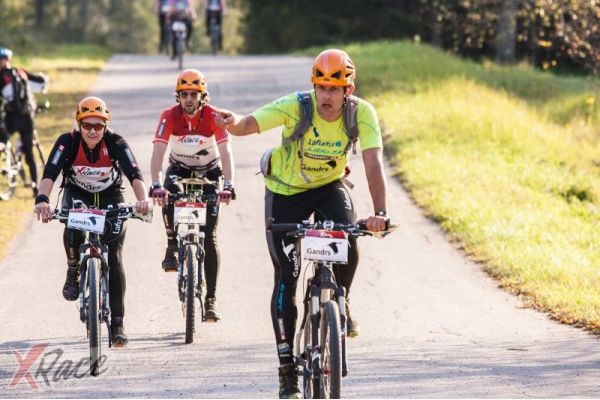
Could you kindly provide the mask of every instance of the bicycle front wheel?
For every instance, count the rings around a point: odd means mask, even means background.
[[[184,294],[184,300],[183,304],[186,323],[185,338],[185,343],[187,344],[192,343],[195,329],[195,291],[197,279],[197,272],[198,270],[195,246],[190,244],[185,247],[184,266],[184,283],[185,287]]]
[[[101,334],[100,311],[100,263],[98,259],[94,258],[90,258],[88,268],[88,308],[87,319],[90,353],[90,374],[94,376],[99,375],[99,367],[101,355]]]
[[[326,398],[339,399],[341,392],[341,381],[342,373],[341,362],[340,319],[338,306],[336,302],[332,301],[328,301],[323,307],[320,325],[320,347],[322,367],[321,384],[321,397]]]

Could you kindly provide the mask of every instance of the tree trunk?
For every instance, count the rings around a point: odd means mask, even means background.
[[[35,3],[35,11],[36,27],[39,29],[43,28],[44,20],[44,16],[45,6],[46,0],[36,0]]]
[[[81,30],[81,38],[82,42],[86,42],[87,27],[89,22],[89,0],[82,0],[81,15],[81,24],[82,22]]]
[[[65,13],[65,29],[67,33],[69,38],[71,38],[72,30],[72,0],[65,0],[65,8],[66,6]]]
[[[516,45],[516,18],[518,6],[517,0],[503,0],[498,20],[498,25],[497,30],[498,34],[497,38],[496,59],[498,62],[505,63],[512,63],[515,61]]]

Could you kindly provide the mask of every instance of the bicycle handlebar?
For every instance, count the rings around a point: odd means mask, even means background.
[[[134,205],[125,203],[120,203],[117,208],[109,209],[93,209],[106,212],[106,220],[115,220],[138,219],[145,222],[151,222],[153,215],[151,208],[148,213],[144,215],[136,211]],[[66,221],[68,218],[70,209],[66,208],[56,208],[52,214],[50,220],[55,219],[61,221]]]
[[[323,230],[344,231],[352,237],[367,236],[371,236],[379,238],[383,238],[395,230],[399,226],[396,224],[391,224],[388,219],[386,223],[386,228],[384,231],[376,232],[369,231],[365,223],[335,223],[332,221],[326,221],[314,223],[309,221],[304,221],[301,223],[275,223],[272,219],[267,222],[266,229],[273,232],[285,233],[290,237],[299,238],[304,236],[308,230]]]
[[[361,223],[335,223],[331,221],[318,222],[316,223],[305,221],[301,223],[275,223],[272,221],[267,222],[267,230],[275,232],[285,232],[288,236],[295,237],[302,237],[309,230],[321,230],[321,229],[337,231],[344,231],[353,236],[363,236],[372,234],[367,229],[366,225]]]
[[[203,194],[196,197],[196,200],[200,202],[204,202],[208,204],[213,205],[217,203],[218,197],[216,194]],[[168,198],[168,203],[173,203],[176,201],[189,198],[191,194],[181,193],[169,193]]]

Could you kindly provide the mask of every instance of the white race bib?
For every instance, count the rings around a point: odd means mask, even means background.
[[[180,21],[174,21],[172,25],[171,29],[176,32],[186,32],[187,28],[184,22]]]
[[[93,209],[70,209],[69,213],[67,225],[68,228],[92,232],[95,233],[102,234],[104,230],[106,215],[105,211]]]
[[[338,263],[347,264],[348,260],[348,253],[349,243],[345,232],[341,231],[315,230],[309,230],[304,238],[301,239],[301,251],[303,259],[311,261],[328,261]]]
[[[176,202],[174,212],[174,220],[175,224],[197,224],[206,225],[206,218],[207,214],[206,203],[194,202]]]

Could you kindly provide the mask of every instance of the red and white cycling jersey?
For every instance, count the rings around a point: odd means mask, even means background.
[[[219,152],[217,145],[229,140],[228,132],[224,129],[218,127],[215,122],[213,113],[215,109],[209,105],[205,105],[191,118],[185,114],[178,103],[170,108],[163,111],[152,143],[161,142],[169,144],[170,148],[169,163],[173,165],[204,172],[220,166]]]
[[[93,193],[101,192],[111,186],[118,178],[118,173],[114,167],[110,157],[108,151],[105,141],[103,139],[100,143],[101,147],[98,161],[92,163],[85,157],[83,146],[83,141],[80,142],[76,157],[71,167],[71,173],[69,176],[70,182],[86,191]]]

